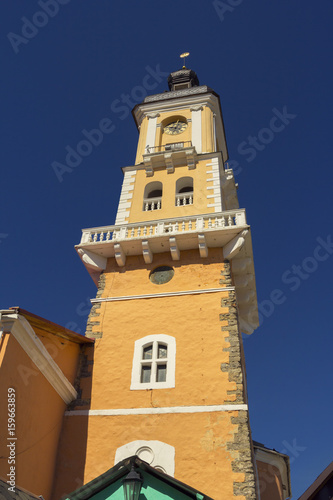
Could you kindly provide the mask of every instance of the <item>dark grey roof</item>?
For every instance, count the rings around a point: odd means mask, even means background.
[[[146,103],[171,99],[181,97],[185,97],[196,94],[208,93],[209,92],[213,93],[217,95],[210,87],[204,85],[202,86],[197,86],[189,88],[179,90],[171,91],[163,92],[165,93],[151,95],[146,97],[143,102]]]
[[[23,489],[15,487],[15,492],[9,491],[10,485],[4,481],[0,479],[0,500],[41,500],[42,496],[37,496]]]

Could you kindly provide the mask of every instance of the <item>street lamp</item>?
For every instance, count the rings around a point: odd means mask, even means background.
[[[136,472],[134,468],[134,464],[132,464],[131,470],[122,482],[123,483],[124,495],[125,500],[138,500],[140,493],[143,481],[139,473]]]

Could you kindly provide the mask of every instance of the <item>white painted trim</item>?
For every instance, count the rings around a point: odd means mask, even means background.
[[[119,206],[118,204],[118,209],[121,210],[127,209],[131,207],[131,203],[129,200],[128,202],[126,197],[126,200],[127,201],[120,201]]]
[[[133,193],[128,190],[123,190],[119,200],[120,202],[127,201],[127,200],[132,198],[133,197]],[[134,189],[134,186],[133,187]]]
[[[101,271],[106,269],[107,262],[107,258],[94,253],[90,251],[79,248],[77,251],[82,261],[86,267]]]
[[[131,384],[130,389],[135,390],[160,389],[175,388],[175,368],[176,346],[176,341],[174,337],[163,334],[158,334],[156,335],[149,335],[135,341],[133,358]],[[166,382],[156,382],[156,369],[159,362],[166,365]],[[141,372],[142,366],[147,364],[151,364],[151,381],[147,383],[141,383]],[[151,360],[142,360],[143,348],[149,344],[153,344],[153,356]],[[157,357],[158,342],[167,346],[167,357],[160,360]]]
[[[1,315],[0,320],[5,332],[10,332],[36,366],[56,391],[66,404],[68,404],[77,398],[77,392],[50,355],[32,328],[30,324],[23,316],[16,313],[7,313]]]
[[[128,220],[127,222],[126,219],[129,215],[129,211],[127,211],[119,213],[117,217],[116,222],[119,225],[128,224]]]
[[[138,415],[161,414],[170,414],[203,413],[238,411],[248,411],[248,404],[230,404],[228,405],[217,405],[195,406],[160,407],[140,408],[118,409],[80,410],[66,411],[65,416],[115,416]]]
[[[127,296],[121,296],[102,298],[91,299],[90,301],[93,305],[95,303],[106,302],[120,301],[127,300],[134,300],[143,299],[158,298],[174,296],[189,295],[194,295],[208,293],[214,293],[228,291],[234,291],[236,287],[225,287],[223,288],[200,289],[198,290],[189,290],[173,292],[169,292],[150,294],[137,295]]]
[[[196,150],[198,154],[202,154],[202,109],[203,109],[200,105],[199,107],[191,108],[192,126],[192,143]]]
[[[157,126],[156,128],[157,122],[157,116],[152,117],[148,118],[148,124],[146,140],[145,149],[145,153],[147,147],[155,147],[156,134]]]
[[[128,218],[130,212],[126,209],[131,207],[131,200],[133,196],[132,192],[134,189],[135,178],[138,170],[124,171],[124,178],[117,211],[116,218],[116,222],[115,220],[116,225],[126,223],[126,219]]]
[[[217,148],[217,142],[216,125],[216,114],[217,113],[213,112],[213,126],[214,142],[214,149],[216,152]]]
[[[223,255],[225,260],[226,259],[231,260],[241,249],[244,245],[245,243],[245,239],[248,233],[248,230],[244,230],[231,240],[228,244],[224,246],[223,251]]]

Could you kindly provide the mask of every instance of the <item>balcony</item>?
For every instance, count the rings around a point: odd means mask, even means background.
[[[253,315],[252,311],[256,309],[256,296],[251,237],[247,223],[244,209],[238,209],[224,212],[174,218],[92,228],[82,230],[82,236],[80,244],[75,247],[93,280],[97,285],[100,272],[107,267],[107,258],[114,258],[119,267],[125,266],[127,257],[141,255],[146,264],[153,263],[155,254],[169,252],[173,261],[180,261],[183,251],[196,249],[202,259],[209,257],[209,248],[220,248],[223,252],[223,258],[232,259],[232,267],[236,290],[240,317],[243,329],[247,334],[252,332]],[[156,203],[156,199],[149,199],[149,203]]]
[[[180,142],[168,144],[161,146],[157,146],[153,147],[147,146],[145,154],[143,154],[143,163],[144,163],[147,176],[153,176],[154,172],[154,168],[165,166],[168,172],[173,172],[175,167],[174,166],[187,164],[189,169],[194,169],[195,167],[197,153],[191,141],[186,141],[184,142]]]
[[[177,243],[178,251],[198,248],[200,237],[205,240],[207,247],[222,247],[244,229],[248,227],[244,209],[197,216],[187,216],[176,218],[129,224],[118,226],[99,227],[82,230],[82,236],[80,244],[75,248],[87,250],[104,257],[114,257],[119,249],[125,255],[137,255],[142,254],[144,242],[149,242],[149,247],[152,253],[160,253],[170,250],[170,238]],[[150,198],[149,203],[153,202]]]

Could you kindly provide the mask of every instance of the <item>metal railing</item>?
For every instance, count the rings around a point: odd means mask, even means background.
[[[190,141],[186,141],[184,142],[171,143],[169,144],[158,146],[151,146],[147,145],[145,149],[145,154],[151,154],[161,152],[165,152],[172,151],[181,150],[185,148],[192,147],[192,142]]]

